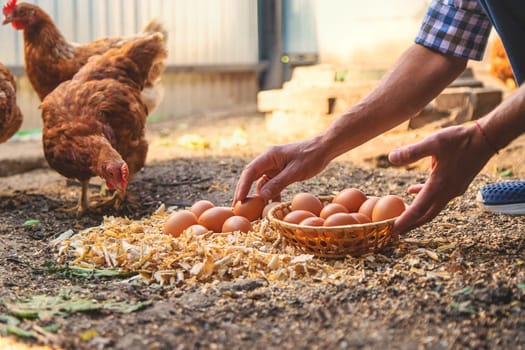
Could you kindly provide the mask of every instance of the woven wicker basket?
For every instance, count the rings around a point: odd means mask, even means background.
[[[268,216],[273,229],[279,231],[286,240],[292,245],[298,248],[303,252],[317,256],[331,258],[338,258],[350,255],[356,257],[368,253],[378,252],[387,246],[389,242],[398,240],[391,233],[391,229],[396,218],[394,218],[378,222],[340,226],[327,227],[305,226],[285,222],[281,220],[291,211],[291,202],[286,202],[278,205],[271,209]],[[318,197],[324,205],[329,204],[334,197]]]

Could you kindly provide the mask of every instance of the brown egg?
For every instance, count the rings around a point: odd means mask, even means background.
[[[207,200],[199,200],[193,204],[189,210],[194,213],[197,218],[199,218],[202,213],[206,210],[215,206],[211,201]]]
[[[371,220],[372,216],[372,212],[375,205],[379,199],[379,197],[375,196],[370,196],[363,202],[359,208],[358,212],[366,216]]]
[[[371,221],[371,219],[365,215],[357,212],[358,213],[350,213],[351,216],[360,224],[370,223]]]
[[[305,210],[309,211],[318,217],[323,207],[322,202],[317,197],[312,194],[303,192],[304,193],[299,193],[294,196],[291,202],[291,207],[292,211],[301,210]]]
[[[342,226],[347,225],[358,224],[358,222],[353,216],[348,213],[336,213],[326,218],[323,226],[327,227],[330,226]]]
[[[300,222],[300,225],[305,226],[323,226],[324,222],[324,219],[320,217],[315,217],[315,216],[313,217],[309,217],[305,219]]]
[[[266,205],[263,210],[262,214],[262,218],[267,218],[268,216],[269,211],[276,206],[282,203],[277,201],[275,202],[271,202]]]
[[[199,236],[204,234],[210,232],[210,230],[203,226],[199,224],[193,224],[185,230],[196,236]]]
[[[245,233],[246,233],[252,230],[252,226],[251,223],[246,217],[242,216],[234,215],[236,216],[229,217],[224,223],[222,227],[222,232],[230,232],[239,231]]]
[[[191,211],[187,210],[181,210],[171,214],[166,221],[163,228],[163,233],[172,235],[174,237],[179,237],[185,229],[197,223],[197,218]]]
[[[346,207],[350,213],[353,212],[357,212],[362,203],[367,199],[366,195],[358,189],[354,188],[346,188],[338,193],[331,202],[340,204]]]
[[[259,196],[247,196],[243,201],[239,201],[234,205],[233,209],[233,213],[238,216],[242,216],[246,218],[250,221],[253,221],[261,218],[262,212],[266,204],[265,200]]]
[[[397,217],[403,213],[406,207],[404,202],[402,198],[398,196],[394,195],[387,195],[380,198],[375,205],[372,214],[372,221],[374,222],[381,221]]]
[[[314,217],[310,217],[306,218],[299,223],[302,226],[311,226],[318,227],[323,226],[324,222],[324,219],[316,216],[312,216]],[[312,238],[317,236],[317,232],[310,232],[306,231],[306,232],[298,228],[295,232],[297,237],[302,237],[307,236],[312,237]]]
[[[321,211],[319,216],[324,219],[325,219],[333,214],[338,213],[348,213],[348,209],[344,206],[342,204],[334,203],[329,203],[325,205]]]
[[[218,206],[220,207],[215,207],[208,209],[201,214],[198,220],[198,223],[203,226],[214,232],[222,232],[222,227],[224,223],[229,217],[234,216],[233,211],[231,207],[224,207]]]
[[[288,213],[283,219],[283,221],[294,224],[298,224],[305,219],[309,217],[315,217],[315,215],[311,212],[304,210],[296,210]]]

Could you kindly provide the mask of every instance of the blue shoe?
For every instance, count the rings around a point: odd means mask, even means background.
[[[525,181],[507,181],[503,182],[499,182],[486,185],[481,188],[478,194],[477,199],[486,210],[495,213],[507,214],[514,215],[525,214]]]

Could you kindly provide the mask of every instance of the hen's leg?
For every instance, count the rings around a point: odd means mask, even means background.
[[[100,189],[98,193],[93,194],[90,196],[90,200],[94,203],[98,203],[98,201],[104,201],[108,200],[109,197],[112,197],[111,191],[108,188],[106,182],[103,182],[100,187]]]
[[[85,180],[81,181],[81,191],[79,199],[77,205],[71,208],[67,208],[63,209],[63,211],[68,212],[77,212],[77,216],[82,216],[88,209],[89,211],[88,198],[88,192],[89,180]]]
[[[92,209],[94,205],[97,209],[106,206],[112,206],[116,210],[131,211],[135,211],[139,209],[142,203],[140,198],[132,194],[127,192],[123,194],[116,192],[114,192],[110,198],[90,204]]]
[[[91,208],[98,208],[110,205],[113,205],[115,209],[118,209],[125,198],[125,195],[122,195],[115,191],[112,196],[106,198],[92,203]]]
[[[77,212],[79,216],[80,215],[84,214],[89,208],[88,201],[88,192],[89,180],[84,180],[83,182],[82,180],[81,197],[80,195],[78,206],[77,204],[78,210]]]

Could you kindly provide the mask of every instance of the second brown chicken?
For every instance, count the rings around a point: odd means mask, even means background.
[[[80,180],[82,189],[78,205],[75,209],[81,215],[91,208],[107,203],[104,201],[91,205],[88,200],[88,185],[91,177],[99,176],[105,180],[108,188],[115,190],[115,194],[108,202],[119,203],[125,198],[128,182],[145,164],[148,146],[145,136],[145,128],[148,111],[141,93],[152,70],[167,57],[165,42],[162,34],[157,33],[128,43],[120,48],[110,50],[103,55],[93,57],[72,79],[61,84],[45,98],[41,105],[43,124],[43,143],[45,157],[51,168],[68,178]]]
[[[16,102],[16,83],[14,77],[7,67],[0,63],[0,143],[7,141],[12,136],[17,132],[21,125],[23,120],[22,114]]]

